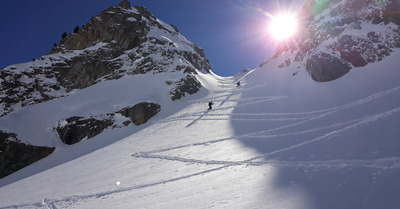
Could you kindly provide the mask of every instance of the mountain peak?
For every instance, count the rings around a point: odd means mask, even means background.
[[[126,9],[131,9],[132,8],[130,2],[127,0],[123,0],[117,5],[120,7]]]
[[[179,33],[176,27],[165,23],[153,16],[146,8],[139,6],[132,8],[128,0],[124,0],[116,6],[110,7],[91,19],[91,21],[82,27],[77,29],[71,34],[65,37],[52,49],[50,53],[32,62],[6,67],[1,72],[0,76],[11,78],[0,87],[0,93],[5,96],[1,99],[0,116],[14,111],[15,105],[25,106],[42,102],[63,96],[74,89],[82,89],[103,81],[118,79],[124,76],[143,74],[156,74],[168,72],[177,74],[174,78],[164,82],[167,88],[171,89],[170,96],[172,100],[179,99],[187,94],[194,94],[203,86],[196,78],[196,74],[200,71],[207,73],[211,72],[211,67],[201,48],[189,41]],[[25,87],[16,92],[9,90],[21,85]]]

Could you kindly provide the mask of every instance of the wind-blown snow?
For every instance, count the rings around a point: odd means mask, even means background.
[[[172,102],[161,84],[168,79],[165,75],[151,75],[127,76],[118,80],[102,82],[63,98],[22,108],[0,119],[0,127],[15,133],[24,141],[34,144],[57,146],[56,152],[44,159],[0,180],[0,208],[242,208],[397,208],[400,204],[398,197],[400,186],[400,128],[400,78],[398,70],[400,51],[396,51],[384,61],[353,70],[345,76],[332,82],[320,83],[312,81],[307,73],[294,67],[282,69],[277,66],[284,60],[273,60],[256,70],[225,78],[200,73],[198,78],[204,86],[199,93]],[[161,104],[161,112],[143,126],[130,126],[115,130],[108,129],[98,136],[71,146],[63,145],[52,128],[57,119],[73,116],[111,112],[141,101],[152,101]],[[147,83],[153,84],[152,88],[136,90]],[[207,111],[209,100],[214,102],[213,110]],[[243,85],[236,87],[238,80]],[[37,121],[26,121],[36,117]]]

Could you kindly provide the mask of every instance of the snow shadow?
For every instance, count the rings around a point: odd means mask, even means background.
[[[194,120],[185,127],[189,128],[190,127],[198,121],[202,119],[202,118],[208,114],[208,111],[205,111],[205,112],[201,114],[198,118]]]
[[[400,189],[400,141],[398,137],[400,133],[398,126],[400,119],[400,88],[396,87],[371,93],[361,94],[357,97],[335,98],[336,102],[322,102],[316,105],[311,102],[319,100],[310,96],[303,98],[293,95],[269,95],[268,91],[244,91],[233,112],[231,122],[237,138],[242,144],[257,151],[258,155],[249,161],[250,165],[254,164],[274,167],[277,171],[273,187],[297,192],[304,200],[304,206],[299,203],[298,208],[397,208],[400,203],[398,196]],[[248,103],[251,98],[255,100],[272,96],[280,96],[279,99]]]

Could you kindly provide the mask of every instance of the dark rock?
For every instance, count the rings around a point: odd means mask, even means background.
[[[179,31],[177,27],[175,25],[171,24],[170,25],[173,29],[174,27],[175,32],[179,33]]]
[[[115,124],[115,113],[108,113],[104,115],[85,117],[76,116],[65,119],[65,121],[59,121],[59,125],[56,128],[61,140],[66,144],[71,145],[79,142],[85,138],[89,139],[101,133],[106,129],[110,127],[113,128],[121,128],[121,124]],[[120,114],[131,119],[123,122],[122,121],[122,125],[127,126],[131,123],[138,125],[144,124],[161,110],[161,106],[153,103],[142,102],[137,104],[132,107],[128,107],[124,108],[116,113]]]
[[[38,146],[35,146],[23,143],[18,139],[16,134],[0,131],[0,179],[15,172],[49,155],[54,152],[55,148]]]
[[[7,68],[1,69],[0,74],[1,85],[0,86],[0,93],[3,95],[0,98],[0,116],[2,116],[12,111],[13,111],[12,105],[15,104],[20,103],[21,106],[24,106],[37,103],[43,100],[48,100],[54,98],[54,95],[50,92],[54,90],[56,91],[61,89],[61,85],[56,81],[56,73],[47,68],[43,67],[36,67],[32,66],[32,67],[22,72],[11,68]]]
[[[67,124],[59,125],[56,129],[61,139],[64,143],[69,145],[74,144],[79,142],[85,138],[89,139],[101,133],[105,129],[111,126],[114,121],[110,119],[105,119],[101,120],[93,118],[85,118],[76,116],[66,119]]]
[[[341,59],[342,58],[346,61],[350,63],[355,67],[361,67],[366,65],[369,63],[361,56],[360,51],[352,49],[354,50],[346,51],[340,51],[341,55]]]
[[[123,0],[117,5],[120,7],[126,9],[131,9],[131,5],[128,0]]]
[[[142,16],[152,16],[144,7],[135,7],[136,9],[140,8],[140,13],[124,12],[123,9],[131,9],[130,3],[126,1],[122,1],[119,6],[110,8],[103,11],[97,16],[91,19],[91,21],[87,24],[77,33],[69,36],[61,40],[59,44],[51,50],[50,54],[60,52],[64,50],[81,50],[95,45],[100,42],[107,43],[113,42],[115,45],[125,50],[131,49],[146,41],[145,37],[150,26],[142,19]]]
[[[383,12],[383,20],[386,24],[390,22],[392,22],[395,24],[400,25],[400,0],[393,0],[385,2],[388,4]]]
[[[125,126],[127,126],[131,124],[133,122],[129,120],[126,121],[124,121],[123,124]]]
[[[309,59],[307,61],[306,67],[307,71],[311,74],[312,79],[318,82],[322,82],[331,81],[341,77],[350,71],[351,67],[339,59],[331,55],[324,53],[322,53],[318,55],[315,55]]]
[[[195,48],[196,53],[193,53],[185,51],[181,52],[182,53],[184,58],[190,62],[194,67],[200,70],[204,70],[203,69],[208,73],[212,72],[211,71],[211,67],[209,63],[209,60],[205,58],[204,50],[195,45],[193,45],[194,50]]]
[[[126,117],[129,117],[135,125],[140,125],[145,123],[151,118],[159,112],[161,111],[161,106],[157,104],[145,102],[142,102],[137,104],[132,107],[125,108],[117,112]]]
[[[76,89],[82,89],[90,86],[96,83],[98,79],[104,76],[108,75],[113,72],[120,67],[117,61],[113,62],[107,61],[119,55],[118,48],[114,48],[113,50],[98,50],[95,52],[85,55],[75,57],[70,60],[68,60],[64,66],[58,65],[53,66],[54,71],[57,72],[56,76],[62,86],[63,86],[69,91]]]
[[[177,85],[175,89],[174,89],[170,92],[171,98],[173,101],[177,99],[180,99],[185,96],[185,93],[192,94],[193,94],[199,91],[201,87],[201,83],[194,77],[189,75],[185,78],[183,78],[176,82],[174,83]]]

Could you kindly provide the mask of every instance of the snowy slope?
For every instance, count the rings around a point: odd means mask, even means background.
[[[400,75],[398,71],[398,58],[400,54],[398,49],[386,62],[370,64],[365,67],[350,71],[349,74],[340,79],[326,83],[308,82],[309,76],[304,70],[293,76],[299,70],[294,67],[283,69],[277,67],[282,60],[276,60],[265,67],[254,72],[245,79],[255,87],[241,94],[241,100],[231,115],[238,118],[233,123],[235,134],[241,136],[240,141],[246,146],[258,151],[258,155],[252,159],[255,165],[258,160],[263,165],[269,165],[277,168],[277,176],[274,180],[274,186],[281,188],[289,188],[300,191],[311,205],[294,207],[298,208],[397,208],[400,204],[398,197],[400,190],[400,157],[399,125],[400,121]],[[261,120],[248,126],[248,122]]]
[[[335,14],[351,10],[342,1],[334,1],[339,12],[325,11],[316,17],[315,31],[322,33],[305,40],[302,46],[310,46],[308,54],[297,48],[280,48],[273,58],[262,64],[260,68],[224,78],[213,74],[201,50],[179,34],[176,28],[153,17],[135,18],[139,10],[113,7],[132,17],[122,19],[129,22],[141,21],[149,25],[144,42],[138,48],[128,50],[106,61],[118,63],[119,69],[94,80],[93,84],[76,91],[63,86],[51,67],[64,66],[62,63],[86,53],[89,57],[115,48],[113,44],[123,44],[116,41],[100,42],[85,49],[73,49],[45,56],[33,62],[2,68],[2,82],[10,85],[3,91],[10,94],[8,99],[15,99],[0,118],[1,130],[16,134],[22,142],[40,146],[57,147],[53,154],[0,180],[0,208],[297,208],[314,209],[325,208],[398,208],[400,204],[400,140],[400,75],[398,71],[400,52],[395,46],[398,34],[395,24],[376,24],[369,21],[343,25],[341,20],[352,12],[334,18]],[[90,117],[112,113],[140,102],[153,102],[161,105],[161,111],[142,126],[122,125],[128,118],[115,113],[116,127],[110,127],[100,134],[72,145],[62,143],[55,129],[60,122],[74,116]],[[363,46],[373,46],[368,41],[391,44],[389,52],[371,62],[349,62],[353,68],[338,79],[327,82],[315,82],[310,78],[308,61],[318,61],[311,56],[314,51],[337,56],[346,61],[346,50],[327,47],[342,37],[350,35],[356,38],[369,38],[357,43]],[[189,74],[202,84],[198,92],[174,101],[170,97],[171,92]],[[344,28],[340,36],[332,37],[326,25],[333,22]],[[42,91],[37,91],[32,87],[34,83],[43,84]],[[74,35],[64,41],[74,46]],[[209,101],[215,102],[213,110],[207,111]],[[103,15],[118,14],[108,9]],[[366,36],[374,31],[383,36]],[[334,62],[323,66],[336,69]],[[14,87],[16,80],[22,85]],[[345,46],[355,46],[342,41]],[[142,73],[148,69],[153,69],[146,74]],[[238,80],[243,86],[236,87]],[[367,5],[376,5],[369,0]],[[93,21],[101,21],[97,16]]]
[[[400,186],[400,146],[398,125],[400,121],[400,77],[397,69],[400,52],[396,51],[384,62],[376,63],[352,71],[342,78],[331,82],[319,83],[312,81],[304,70],[293,76],[297,69],[289,67],[283,70],[277,67],[282,60],[272,61],[260,68],[253,71],[226,78],[206,74],[200,78],[205,87],[199,93],[175,102],[165,99],[163,105],[163,111],[143,127],[124,127],[119,131],[107,132],[75,145],[59,148],[51,156],[0,180],[0,208],[233,208],[397,208],[400,204],[398,197]],[[119,97],[112,93],[125,80],[102,82],[68,97],[20,109],[27,114],[39,114],[33,109],[38,107],[49,109],[69,98],[71,113],[94,107],[93,111],[111,108],[118,104],[134,102],[128,97]],[[113,99],[107,104],[92,92],[104,92]],[[154,92],[146,92],[142,95],[154,95],[141,99],[150,101],[159,95]],[[215,103],[213,110],[206,112],[208,100]],[[235,83],[240,80],[243,85],[237,89]],[[127,84],[135,78],[126,77]]]

